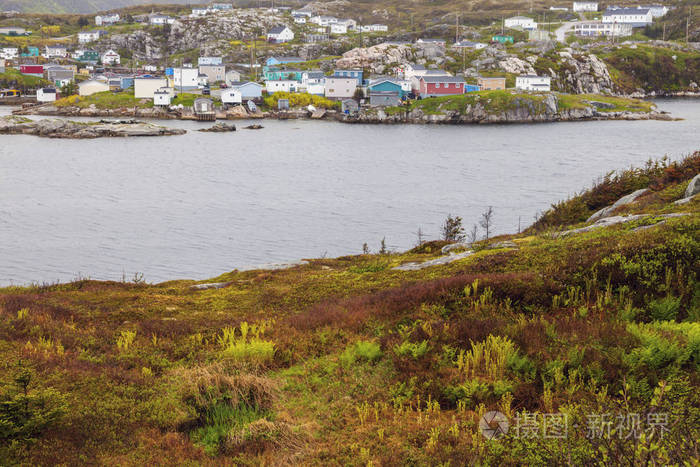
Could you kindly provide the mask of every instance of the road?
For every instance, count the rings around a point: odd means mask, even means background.
[[[566,22],[555,31],[556,38],[558,42],[565,43],[566,41],[566,33],[570,31],[578,21],[573,21],[569,22]]]

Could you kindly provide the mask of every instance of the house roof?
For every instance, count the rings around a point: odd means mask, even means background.
[[[262,88],[262,85],[258,83],[250,81],[246,81],[248,82],[235,82],[231,83],[231,87],[234,88],[238,88],[250,85],[254,85]]]
[[[529,20],[534,21],[533,19],[528,17],[522,16],[514,16],[514,17],[506,18],[512,20],[514,19],[521,20]]]
[[[423,38],[421,38],[417,40],[419,41],[418,42],[438,43],[443,43],[446,41],[442,39]]]
[[[285,29],[288,29],[287,26],[281,25],[283,26],[276,26],[270,29],[268,33],[269,34],[278,34],[282,33]]]
[[[397,80],[389,78],[379,78],[371,80],[370,79],[369,87],[371,87],[376,86],[385,82],[388,82],[395,85],[400,87],[401,85]]]
[[[322,71],[308,71],[307,74],[308,78],[321,78],[325,76],[325,73]]]
[[[427,83],[465,83],[464,79],[460,77],[448,76],[423,76],[419,78]]]
[[[52,88],[44,88],[43,87],[42,92],[46,94],[47,93],[55,93],[57,92],[56,89]]]
[[[624,15],[645,15],[649,12],[649,8],[613,8],[615,9],[608,8],[603,14],[603,16]]]

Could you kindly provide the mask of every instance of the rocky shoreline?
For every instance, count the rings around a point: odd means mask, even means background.
[[[51,138],[74,139],[90,139],[104,137],[136,137],[182,135],[187,130],[168,128],[151,123],[132,120],[88,122],[77,122],[61,119],[49,119],[34,121],[17,116],[0,117],[0,134],[20,134]]]
[[[669,121],[677,120],[667,113],[655,111],[615,111],[605,108],[605,104],[594,102],[583,108],[561,109],[553,95],[549,94],[541,105],[533,107],[532,102],[526,101],[507,109],[496,111],[486,108],[485,104],[477,103],[462,110],[442,110],[438,112],[426,112],[419,108],[402,110],[401,108],[366,108],[355,114],[348,115],[332,110],[319,110],[312,112],[305,110],[247,113],[241,106],[235,111],[219,111],[216,116],[217,120],[275,119],[282,120],[323,120],[347,123],[382,124],[486,124],[525,123],[543,123],[600,120],[660,120]],[[162,109],[105,109],[69,107],[41,106],[14,111],[14,115],[31,115],[67,117],[118,118],[136,118],[166,120],[195,120],[194,116],[178,111],[173,112]]]

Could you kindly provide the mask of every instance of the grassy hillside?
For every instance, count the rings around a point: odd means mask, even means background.
[[[679,164],[660,163],[608,177],[590,191],[555,207],[530,232],[478,242],[475,254],[450,264],[403,272],[393,266],[436,258],[444,242],[431,242],[404,253],[370,254],[309,261],[308,265],[277,271],[230,272],[201,283],[181,280],[151,285],[138,276],[122,282],[84,281],[0,289],[0,459],[27,464],[191,465],[210,464],[402,465],[525,464],[679,464],[696,461],[700,436],[700,296],[697,274],[700,258],[700,200],[674,205],[700,165],[700,151]],[[621,212],[646,214],[630,223],[564,236],[555,234],[642,185],[652,190]],[[489,441],[480,434],[477,421],[490,409],[502,412],[512,427],[505,437]],[[191,286],[224,282],[223,288],[203,290]],[[674,219],[661,217],[670,213],[688,214]],[[604,414],[617,423],[607,428]],[[512,242],[489,248],[495,240]]]

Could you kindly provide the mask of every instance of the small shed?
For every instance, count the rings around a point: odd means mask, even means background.
[[[346,114],[357,113],[359,110],[359,105],[357,101],[353,99],[346,99],[341,102],[341,111]]]
[[[195,115],[198,120],[202,120],[206,121],[215,120],[215,112],[214,105],[212,100],[207,98],[196,98],[193,106]]]
[[[290,106],[289,99],[279,99],[278,102],[278,110],[289,110]]]
[[[162,88],[154,92],[153,96],[154,106],[162,106],[166,107],[171,105],[172,101],[173,95],[167,88]]]
[[[57,97],[57,90],[53,88],[41,88],[37,90],[36,95],[37,101],[42,103],[47,102],[52,102],[56,101]]]

